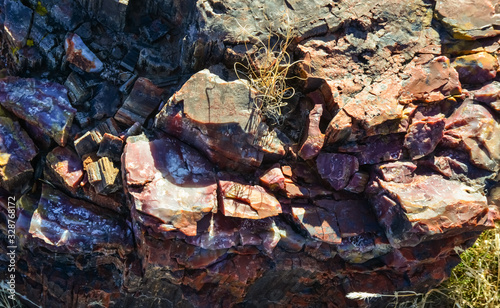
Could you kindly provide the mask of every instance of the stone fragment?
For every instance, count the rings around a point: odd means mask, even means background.
[[[381,189],[388,195],[380,194],[374,199],[374,208],[380,223],[384,228],[391,245],[395,247],[414,246],[421,242],[448,237],[454,234],[459,230],[463,232],[481,231],[494,225],[490,215],[486,198],[481,192],[474,191],[468,186],[458,181],[447,180],[438,175],[416,175],[410,183],[398,183],[379,180]]]
[[[104,82],[98,86],[96,91],[97,93],[94,98],[90,100],[91,110],[92,117],[97,120],[100,120],[104,118],[108,118],[114,116],[121,102],[120,98],[120,94],[118,90],[115,86],[108,82]]]
[[[40,1],[30,0],[36,8],[37,13],[41,15],[48,14],[55,23],[67,31],[73,31],[79,26],[81,22],[87,18],[86,12],[80,5],[79,1],[63,0],[44,0]]]
[[[461,95],[462,89],[459,79],[459,75],[452,65],[450,65],[450,60],[444,56],[434,57],[431,55],[423,55],[414,58],[405,70],[405,74],[409,75],[409,78],[403,82],[403,86],[399,100],[403,103],[409,103],[415,100],[430,103],[440,101],[451,95]]]
[[[445,120],[442,118],[428,118],[417,121],[415,121],[411,124],[405,137],[404,145],[408,150],[410,157],[414,160],[419,159],[433,152],[434,150],[441,140],[444,134]]]
[[[397,183],[409,183],[413,181],[414,172],[418,166],[411,162],[403,162],[399,161],[395,162],[387,163],[376,166],[376,170],[381,176],[384,181],[392,182]]]
[[[134,72],[135,67],[138,61],[140,52],[141,51],[136,48],[133,47],[128,50],[128,52],[121,62],[120,61],[120,66],[121,66],[131,72]]]
[[[324,140],[324,135],[320,130],[319,126],[321,117],[323,113],[323,106],[320,104],[316,104],[309,114],[308,121],[307,130],[305,133],[306,138],[301,147],[298,153],[299,156],[305,160],[312,159],[318,155],[320,151],[323,146]]]
[[[108,27],[118,32],[123,30],[125,26],[126,22],[126,13],[129,8],[129,0],[106,0],[97,2],[90,0],[78,0],[81,4],[87,11],[92,13],[96,17],[99,22]]]
[[[359,165],[358,161],[356,157],[351,155],[334,153],[321,153],[317,158],[316,162],[318,171],[322,178],[329,182],[332,187],[336,190],[340,190],[345,188],[348,184],[353,174],[358,171]]]
[[[153,43],[163,37],[168,33],[169,29],[167,25],[159,19],[155,19],[150,25],[147,25],[141,28],[141,32],[145,37],[148,42]]]
[[[488,37],[495,36],[500,33],[496,26],[498,19],[497,9],[490,0],[482,0],[471,2],[459,2],[451,0],[440,0],[436,2],[435,12],[436,18],[442,22],[448,30],[452,33],[454,38],[458,39],[473,40]]]
[[[59,252],[82,253],[102,252],[114,250],[123,254],[132,250],[133,244],[131,231],[125,222],[117,217],[109,215],[107,211],[100,209],[89,203],[69,197],[45,184],[42,187],[42,194],[40,200],[31,220],[29,231],[32,236],[41,240],[45,247],[52,251]]]
[[[33,125],[40,127],[44,132],[56,141],[59,145],[64,146],[76,111],[70,104],[67,97],[67,90],[61,85],[56,83],[41,81],[34,79],[27,79],[10,76],[0,80],[0,104],[5,108],[13,113],[18,117]]]
[[[110,194],[116,191],[121,188],[120,180],[119,175],[119,169],[115,167],[113,162],[107,157],[102,157],[96,162],[89,163],[85,168],[87,172],[89,182],[95,189],[97,193],[105,195]]]
[[[478,104],[474,104],[471,99],[467,99],[462,104],[450,117],[446,119],[445,132],[443,140],[452,147],[460,147],[464,149],[469,153],[472,163],[487,170],[496,171],[500,169],[500,153],[498,150],[500,147],[500,125],[495,119],[488,109]]]
[[[344,141],[349,138],[352,132],[352,119],[344,110],[340,110],[330,122],[327,128],[325,142],[328,144],[335,144],[340,143]]]
[[[277,215],[282,212],[280,203],[278,201],[275,197],[267,192],[260,186],[245,185],[230,181],[220,181],[221,192],[222,196],[222,213],[226,216],[253,219],[260,219]]]
[[[369,174],[365,172],[355,172],[348,184],[344,189],[347,191],[355,193],[362,193],[364,191],[369,179]]]
[[[386,161],[395,161],[401,158],[403,154],[403,149],[404,135],[400,134],[390,134],[392,135],[380,136],[374,136],[366,138],[357,144],[344,146],[339,149],[340,152],[355,153],[360,165],[370,164],[374,164]]]
[[[96,152],[98,150],[100,141],[101,141],[94,131],[89,131],[74,141],[75,149],[79,156],[83,158],[84,155]]]
[[[139,212],[141,216],[154,217],[155,221],[145,223],[164,231],[178,230],[189,236],[196,236],[197,226],[197,221],[201,220],[206,214],[217,209],[217,186],[211,164],[197,153],[194,149],[171,137],[164,137],[160,139],[149,141],[140,137],[129,137],[122,156],[122,165],[126,188],[132,197],[131,206]]]
[[[100,73],[103,69],[103,64],[99,58],[87,47],[78,35],[73,33],[69,33],[65,41],[65,49],[67,61],[71,63],[80,69],[86,72],[91,73]]]
[[[32,177],[34,170],[30,163],[33,158],[37,155],[37,148],[26,132],[21,127],[18,122],[4,116],[0,116],[0,186],[9,191],[17,191]]]
[[[285,188],[285,178],[279,164],[275,164],[261,176],[259,178],[260,183],[265,187],[273,191],[277,191],[282,190]]]
[[[459,74],[460,80],[462,83],[471,84],[480,84],[495,78],[499,66],[497,58],[491,54],[486,52],[481,52],[473,54],[461,56],[454,59],[451,64]]]
[[[306,229],[310,236],[314,238],[329,244],[340,244],[342,240],[338,226],[338,222],[335,214],[320,207],[312,206],[298,206],[292,205],[292,213],[294,218]]]
[[[65,81],[64,85],[68,90],[68,96],[73,106],[79,106],[91,97],[91,92],[87,89],[85,84],[83,80],[74,72],[72,72]]]
[[[84,175],[84,172],[81,160],[76,153],[72,151],[69,147],[57,147],[47,154],[46,159],[46,165],[50,170],[53,175],[70,190],[75,189],[79,187]]]
[[[114,119],[129,126],[133,125],[136,121],[144,125],[148,117],[157,109],[161,102],[162,98],[163,90],[157,87],[147,78],[141,77],[136,81],[130,95],[125,100],[121,108],[114,114]]]
[[[221,168],[237,170],[247,170],[260,166],[264,156],[265,151],[260,147],[258,137],[266,134],[258,133],[260,116],[254,106],[257,102],[255,91],[250,89],[243,81],[226,81],[206,69],[194,74],[169,101],[156,117],[155,126],[160,129],[175,136],[199,149]]]
[[[5,16],[5,20],[3,22],[3,32],[13,48],[21,48],[26,45],[31,25],[33,13],[32,9],[28,8],[20,1],[7,1],[3,10]]]
[[[97,155],[101,157],[107,157],[114,161],[120,161],[121,156],[124,143],[122,139],[108,133],[105,133],[99,145],[99,149]]]
[[[482,87],[478,90],[474,92],[474,100],[484,103],[488,104],[489,106],[500,114],[500,82],[494,81],[487,84]]]

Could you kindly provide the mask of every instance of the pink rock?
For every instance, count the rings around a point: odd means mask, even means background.
[[[345,154],[329,153],[321,153],[318,157],[316,161],[318,171],[322,178],[328,181],[332,187],[336,190],[340,190],[346,187],[350,180],[353,174],[358,171],[359,165],[357,158],[354,156]]]
[[[413,179],[414,172],[418,166],[411,162],[405,162],[397,161],[399,162],[394,162],[383,164],[377,166],[377,170],[381,175],[384,181],[399,183],[410,183]]]
[[[319,126],[321,117],[323,113],[323,106],[320,104],[316,104],[309,114],[308,121],[308,128],[305,134],[306,137],[298,153],[299,156],[305,160],[312,159],[318,155],[320,151],[323,146],[324,140],[324,135],[320,130]]]
[[[400,99],[404,103],[409,103],[416,100],[430,103],[439,101],[451,95],[457,95],[461,94],[462,90],[457,71],[450,65],[450,60],[444,56],[440,56],[435,58],[431,55],[423,55],[413,59],[405,70],[406,74],[410,75],[409,79],[403,82]]]
[[[69,189],[72,190],[78,188],[83,178],[84,172],[82,163],[78,155],[68,147],[57,147],[47,154],[46,161],[46,165],[59,180],[63,184]]]
[[[443,118],[427,118],[419,121],[415,121],[411,124],[405,137],[404,145],[408,150],[410,157],[414,160],[421,158],[433,152],[434,150],[441,140],[444,134],[445,122]]]
[[[73,64],[79,68],[86,72],[93,73],[100,73],[103,69],[103,64],[99,58],[86,46],[82,40],[78,35],[74,33],[70,33],[66,38],[65,43],[65,48],[67,59],[67,61]]]
[[[260,183],[265,187],[273,191],[283,190],[285,187],[285,178],[279,164],[275,164],[261,176],[259,178]]]
[[[132,197],[132,206],[144,215],[148,215],[158,219],[157,225],[164,231],[178,230],[189,236],[197,235],[197,221],[201,220],[207,213],[217,209],[217,187],[211,164],[193,149],[174,138],[166,137],[150,141],[137,139],[133,137],[128,137],[122,158],[122,166],[127,188]]]
[[[280,203],[278,201],[274,196],[268,193],[260,186],[254,186],[242,184],[230,181],[220,181],[221,190],[223,199],[222,212],[225,216],[237,217],[251,219],[260,219],[277,215],[282,212]]]
[[[486,103],[500,115],[500,82],[493,81],[474,92],[474,99],[480,102]]]

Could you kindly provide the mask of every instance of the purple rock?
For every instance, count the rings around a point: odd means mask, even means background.
[[[357,158],[354,156],[346,154],[326,153],[322,153],[318,155],[316,162],[319,174],[321,175],[321,177],[329,182],[335,190],[340,190],[346,187],[350,180],[353,174],[358,171],[359,165]]]
[[[9,77],[0,80],[0,104],[20,118],[33,125],[40,127],[42,131],[55,140],[59,145],[64,146],[76,111],[70,104],[65,87],[57,83],[41,81],[35,79],[27,78]]]
[[[444,119],[440,118],[429,118],[419,121],[415,121],[411,124],[405,137],[404,146],[408,149],[410,157],[414,160],[421,158],[433,152],[436,147],[441,140],[442,139],[445,125]]]

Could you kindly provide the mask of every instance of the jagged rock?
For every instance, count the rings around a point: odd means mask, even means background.
[[[124,143],[122,139],[111,134],[105,133],[99,145],[99,150],[97,151],[97,155],[103,157],[107,157],[114,161],[120,161],[122,151]]]
[[[400,101],[407,103],[412,101],[417,100],[429,103],[440,101],[451,95],[459,95],[462,91],[461,85],[459,79],[459,75],[452,65],[450,65],[450,60],[444,56],[434,57],[429,54],[415,57],[410,64],[405,69],[405,73],[410,76],[407,80],[403,81],[403,87],[401,91]]]
[[[259,180],[262,185],[269,189],[273,191],[283,190],[285,187],[285,178],[279,164],[275,164],[261,176],[260,176]]]
[[[292,205],[292,211],[293,215],[308,232],[310,236],[324,242],[331,244],[340,244],[342,240],[338,226],[337,219],[334,213],[331,212],[320,207],[310,206],[298,206]]]
[[[32,159],[36,156],[38,151],[35,145],[28,135],[21,127],[18,122],[4,116],[0,116],[0,186],[9,191],[19,190],[32,177],[34,170],[30,163]]]
[[[497,58],[489,53],[485,52],[481,52],[474,54],[461,56],[454,59],[451,65],[455,68],[459,75],[461,83],[476,84],[480,84],[495,78],[499,66]]]
[[[114,116],[121,102],[119,92],[117,88],[111,84],[106,82],[98,86],[96,96],[90,101],[92,117],[97,120],[100,120],[104,118],[108,118]]]
[[[258,146],[259,142],[258,137],[264,135],[258,133],[260,116],[254,106],[257,102],[255,91],[251,90],[243,81],[225,81],[217,75],[212,73],[207,69],[195,74],[184,85],[168,102],[156,118],[155,127],[175,136],[199,149],[213,162],[223,168],[237,170],[260,166],[264,156],[265,150]],[[277,155],[284,154],[284,151],[278,151]],[[277,148],[275,145],[267,148]]]
[[[474,99],[480,102],[486,103],[500,115],[500,82],[493,81],[474,92]]]
[[[28,0],[35,9],[36,13],[40,15],[49,15],[54,22],[59,26],[67,31],[71,31],[75,30],[80,23],[87,18],[86,13],[77,1],[65,0],[43,0],[39,1],[35,0]]]
[[[454,38],[469,40],[474,40],[486,37],[497,36],[500,32],[495,26],[498,22],[498,17],[496,13],[497,8],[493,5],[492,1],[486,0],[471,2],[458,2],[447,0],[438,0],[436,4],[435,12],[436,16],[448,29],[452,33]]]
[[[478,104],[474,104],[471,100],[465,100],[462,104],[450,117],[446,119],[444,138],[443,138],[446,143],[453,147],[461,147],[469,153],[471,161],[477,166],[492,171],[499,171],[500,153],[497,149],[500,147],[500,124],[495,121],[493,116],[488,109]]]
[[[125,100],[122,106],[114,116],[114,119],[120,122],[130,126],[137,122],[141,123],[143,125],[145,124],[146,120],[151,114],[154,111],[158,108],[162,99],[163,90],[155,86],[149,79],[141,77],[136,81],[130,95]]]
[[[444,133],[445,122],[443,118],[428,118],[417,121],[415,121],[411,124],[405,137],[404,145],[408,150],[410,157],[415,160],[423,157],[433,152],[443,137]]]
[[[68,95],[72,104],[72,105],[76,106],[80,105],[90,98],[91,92],[87,88],[83,81],[76,73],[72,72],[65,81],[64,86],[69,90]]]
[[[379,173],[381,177],[384,181],[398,183],[408,183],[412,182],[414,173],[418,166],[411,162],[402,162],[398,161],[398,162],[387,163],[378,165],[376,169]]]
[[[99,144],[101,140],[94,131],[89,131],[74,141],[75,148],[79,156],[83,158],[84,155],[92,153],[97,151],[99,147]]]
[[[458,181],[447,180],[438,175],[417,175],[409,182],[400,183],[391,181],[378,180],[380,191],[376,196],[373,204],[379,221],[384,228],[391,245],[395,247],[414,246],[423,241],[438,239],[453,235],[456,229],[464,230],[465,232],[480,231],[492,226],[495,214],[489,210],[486,198],[482,193],[473,190],[468,186]]]
[[[403,149],[404,135],[400,134],[392,134],[390,135],[369,137],[356,144],[349,144],[339,149],[340,152],[354,153],[358,159],[360,165],[370,164],[374,164],[386,161],[395,161],[403,157]]]
[[[320,104],[316,104],[309,114],[308,120],[308,129],[305,134],[306,138],[301,147],[298,153],[299,156],[305,160],[311,159],[317,156],[323,146],[324,140],[324,135],[320,130],[319,126],[321,117],[323,113],[323,106]]]
[[[69,190],[73,190],[79,187],[84,175],[84,170],[80,159],[77,154],[67,147],[57,147],[47,154],[46,161],[46,165],[49,169],[52,175],[58,178],[59,182],[64,184]]]
[[[155,222],[146,223],[165,231],[178,230],[189,236],[196,235],[197,226],[196,222],[200,220],[208,213],[217,209],[217,203],[215,175],[212,171],[212,165],[198,154],[190,147],[175,139],[167,137],[150,141],[146,140],[140,140],[140,137],[129,137],[122,156],[122,164],[126,187],[132,198],[132,205],[140,214],[155,217]]]
[[[126,22],[126,13],[129,6],[129,0],[123,0],[119,1],[113,0],[106,0],[97,2],[90,0],[79,0],[78,2],[91,14],[96,17],[98,21],[116,31],[121,31],[124,29]]]
[[[281,213],[281,206],[274,196],[268,193],[261,187],[256,185],[256,186],[245,185],[229,181],[220,181],[222,197],[222,212],[225,216],[236,217],[251,219],[260,219],[277,215]]]
[[[4,6],[3,11],[5,15],[5,19],[3,22],[3,30],[13,49],[17,48],[18,49],[23,47],[26,45],[31,25],[33,14],[33,10],[27,7],[20,2],[22,1],[7,1]]]
[[[329,182],[332,187],[336,190],[341,190],[347,186],[353,174],[358,171],[359,165],[357,158],[354,156],[345,154],[329,153],[321,153],[317,158],[316,162],[318,171],[322,178]]]
[[[356,172],[351,178],[351,179],[348,184],[344,189],[347,191],[355,193],[362,193],[364,191],[369,179],[369,174],[365,172]]]
[[[66,37],[64,48],[66,53],[67,61],[71,63],[80,69],[86,72],[91,73],[100,73],[103,69],[103,64],[101,60],[88,48],[77,34],[71,33]]]
[[[87,170],[88,179],[91,185],[95,188],[96,192],[100,194],[107,195],[115,192],[121,188],[119,173],[119,169],[115,167],[114,163],[107,157],[101,157],[98,161],[90,163],[85,167],[86,172]]]
[[[111,215],[106,211],[97,208],[91,204],[77,199],[73,199],[45,184],[42,188],[42,194],[36,210],[34,211],[29,230],[30,234],[35,238],[40,240],[40,244],[52,251],[57,252],[84,253],[103,252],[112,250],[119,251],[122,255],[132,249],[132,232],[125,222]]]
[[[18,117],[33,125],[40,127],[44,132],[56,141],[59,145],[64,146],[76,111],[69,103],[66,90],[62,85],[51,82],[46,82],[28,78],[28,79],[13,77],[10,76],[0,80],[0,104],[8,110],[12,112]]]

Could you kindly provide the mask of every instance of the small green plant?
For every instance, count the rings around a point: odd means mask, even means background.
[[[234,63],[234,70],[237,76],[241,80],[247,80],[252,88],[256,90],[258,94],[255,107],[261,110],[263,115],[277,124],[281,124],[283,119],[281,108],[287,105],[286,100],[294,96],[295,92],[294,88],[287,85],[287,81],[292,77],[288,77],[290,68],[301,61],[292,62],[292,58],[287,51],[292,43],[295,35],[295,31],[290,22],[289,16],[285,12],[282,22],[284,31],[280,34],[269,29],[268,30],[269,35],[266,42],[255,36],[257,50],[250,53],[246,43],[247,51],[245,55],[244,63],[238,62]],[[245,28],[240,25],[243,31],[250,35]]]

